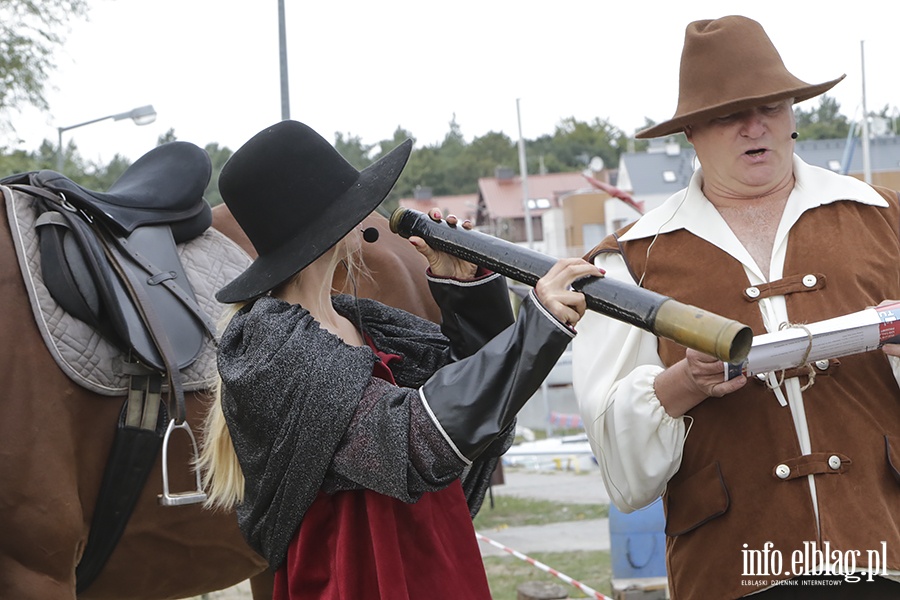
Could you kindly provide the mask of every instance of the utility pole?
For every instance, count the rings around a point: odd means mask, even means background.
[[[867,183],[871,184],[872,180],[869,137],[868,115],[866,102],[865,75],[864,41],[861,40],[860,44],[861,52],[862,108],[863,117],[861,126],[862,146],[862,153],[864,180]]]
[[[288,82],[286,39],[285,13],[284,0],[278,0],[278,17],[280,72],[281,96],[281,116],[282,120],[286,120],[290,119],[289,89]]]
[[[518,97],[516,101],[519,134],[518,149],[523,200],[524,220],[527,244],[529,249],[533,248],[533,238],[532,221],[530,211],[527,178],[527,165],[525,151],[524,139],[522,135],[521,116]]]

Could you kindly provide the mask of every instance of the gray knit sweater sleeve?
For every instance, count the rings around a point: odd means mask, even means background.
[[[466,464],[457,456],[438,430],[424,408],[416,390],[398,387],[378,378],[371,378],[344,437],[335,452],[323,491],[332,492],[344,489],[366,488],[408,503],[415,502],[425,493],[441,490],[459,477]]]

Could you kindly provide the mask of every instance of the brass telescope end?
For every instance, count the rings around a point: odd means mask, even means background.
[[[743,362],[749,354],[753,337],[752,330],[738,321],[727,319],[699,308],[681,303],[671,298],[660,305],[654,323],[654,334],[670,339],[685,346],[716,357],[725,362],[735,364]]]

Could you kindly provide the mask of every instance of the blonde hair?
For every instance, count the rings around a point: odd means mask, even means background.
[[[203,505],[208,509],[230,510],[244,501],[245,479],[238,460],[222,407],[222,392],[223,384],[221,377],[217,377],[212,389],[212,400],[203,422],[199,457],[196,466],[200,472],[202,485],[207,494],[207,499]],[[348,281],[352,283],[355,296],[356,282],[360,276],[370,276],[362,260],[358,245],[351,251],[346,239],[342,239],[336,245],[329,260],[332,269],[342,262],[347,270]],[[222,330],[228,324],[237,312],[248,303],[232,304],[222,317]],[[292,285],[300,276],[301,271],[282,285]],[[332,286],[331,281],[322,284]],[[332,287],[331,292],[339,291]]]
[[[202,485],[207,494],[207,499],[204,504],[204,508],[230,510],[243,501],[244,495],[244,478],[227,425],[222,407],[222,394],[223,382],[218,375],[212,389],[212,401],[203,421],[199,456],[196,467],[200,472]],[[223,316],[222,321],[223,325],[227,325],[238,311],[248,303],[239,303],[230,306]]]

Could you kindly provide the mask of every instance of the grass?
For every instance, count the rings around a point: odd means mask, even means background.
[[[553,523],[604,518],[608,516],[608,506],[595,504],[571,504],[506,496],[494,496],[493,509],[488,498],[474,521],[476,531],[490,537],[492,532],[509,527],[529,525],[544,525]],[[571,599],[588,597],[572,585],[512,555],[483,557],[483,561],[494,600],[516,600],[518,586],[529,581],[540,581],[559,584],[565,588]],[[611,595],[611,556],[609,551],[574,551],[572,552],[532,553],[528,556],[604,594]]]
[[[529,525],[544,525],[552,523],[607,518],[610,510],[606,504],[571,504],[540,500],[494,495],[493,506],[487,497],[474,521],[475,530],[479,531]]]
[[[584,598],[589,597],[575,587],[552,575],[512,555],[500,557],[483,557],[493,600],[517,600],[517,586],[530,581],[540,581],[559,584],[564,588],[570,598]],[[612,595],[611,579],[612,573],[610,551],[579,551],[564,553],[532,553],[530,557],[606,595]]]

